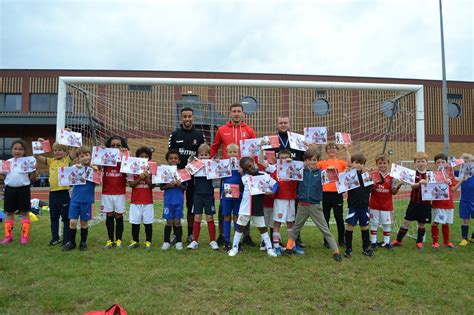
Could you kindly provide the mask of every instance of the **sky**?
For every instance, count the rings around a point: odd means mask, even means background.
[[[128,1],[114,0],[50,0],[0,0],[0,69],[84,69],[193,71],[298,74],[428,79],[442,80],[440,25],[438,0],[199,0]],[[443,0],[443,13],[447,80],[474,81],[474,0]]]

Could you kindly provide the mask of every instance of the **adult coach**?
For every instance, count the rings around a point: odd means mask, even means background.
[[[339,246],[345,246],[345,231],[343,215],[343,194],[339,194],[335,183],[330,183],[323,185],[323,199],[322,206],[324,215],[329,228],[330,213],[332,208],[334,211],[334,216],[336,221],[338,234],[338,242]],[[346,161],[338,159],[338,146],[333,142],[329,142],[326,146],[326,150],[327,159],[317,162],[317,167],[323,170],[330,168],[334,168],[338,170],[339,173],[344,171],[350,163],[351,158],[346,146],[343,146],[346,156]],[[324,239],[324,246],[329,249],[329,245]]]
[[[279,148],[274,149],[277,155],[280,150],[286,150],[291,152],[291,159],[298,161],[303,161],[303,156],[304,152],[297,150],[291,148],[289,144],[288,132],[291,128],[290,121],[288,116],[279,116],[277,123],[277,134],[279,138],[279,142],[280,144]]]
[[[181,127],[172,133],[169,138],[168,149],[178,149],[181,156],[181,160],[178,169],[184,169],[190,156],[196,156],[198,147],[205,142],[205,138],[202,132],[194,128],[193,121],[193,109],[188,107],[181,109]],[[194,181],[188,181],[188,187],[186,191],[186,202],[187,214],[188,232],[187,241],[192,243],[192,238],[194,218],[192,211],[194,190]]]
[[[235,103],[230,106],[229,112],[230,120],[224,125],[217,130],[214,140],[211,146],[211,158],[214,157],[222,146],[222,155],[225,160],[227,157],[227,153],[226,149],[228,145],[234,143],[239,146],[241,140],[256,138],[254,130],[243,121],[244,113],[242,104]],[[219,222],[219,234],[218,243],[221,244],[224,242],[223,229],[223,220],[221,206],[219,206],[218,216]],[[252,240],[249,233],[249,228],[245,229],[244,234],[243,243],[249,245],[254,246],[255,244]]]
[[[303,161],[303,157],[304,151],[297,150],[290,147],[289,143],[288,130],[289,132],[291,127],[290,120],[288,116],[279,116],[277,122],[277,133],[279,140],[279,144],[280,144],[279,148],[275,148],[275,152],[277,156],[280,150],[288,150],[291,154],[291,158],[296,161]],[[303,248],[306,246],[302,241],[299,234],[295,241],[296,245]],[[295,213],[297,210],[298,200],[295,200]]]

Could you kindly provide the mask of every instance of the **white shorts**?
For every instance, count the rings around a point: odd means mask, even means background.
[[[254,226],[258,228],[262,228],[265,227],[265,223],[264,216],[255,216],[243,215],[239,215],[237,222],[238,225],[245,226],[249,223],[250,219],[251,219]]]
[[[270,227],[273,228],[274,223],[272,218],[273,216],[273,208],[268,208],[264,207],[263,212],[264,210],[264,219],[266,226],[270,228]]]
[[[275,199],[274,202],[273,220],[276,222],[282,222],[280,223],[289,222],[294,222],[295,220],[295,200]]]
[[[106,213],[114,212],[119,213],[125,213],[126,195],[102,195],[101,202],[101,212]]]
[[[443,209],[433,208],[432,211],[432,221],[433,223],[446,224],[453,224],[454,210],[455,209]]]
[[[370,215],[369,213],[370,219],[370,225],[372,226],[385,225],[392,224],[394,220],[393,219],[393,211],[381,211],[383,210],[370,209]]]
[[[154,220],[154,205],[152,204],[132,204],[130,205],[129,222],[132,224],[152,224]]]

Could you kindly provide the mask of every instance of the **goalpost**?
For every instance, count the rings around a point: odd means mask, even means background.
[[[256,132],[257,137],[276,134],[277,117],[289,116],[292,131],[303,134],[303,127],[327,127],[329,141],[334,140],[334,132],[351,132],[353,144],[351,149],[353,153],[357,151],[366,154],[368,167],[375,165],[374,157],[382,152],[387,154],[392,162],[411,160],[414,152],[425,150],[424,97],[423,85],[401,84],[335,82],[274,80],[202,79],[172,78],[81,77],[59,77],[58,88],[57,129],[67,127],[82,133],[86,143],[92,145],[103,145],[106,138],[116,134],[127,138],[133,155],[137,147],[146,145],[154,148],[153,159],[163,164],[169,134],[180,126],[180,109],[186,107],[194,108],[194,125],[204,133],[208,142],[212,142],[216,128],[227,122],[229,106],[234,103],[244,104],[245,120]],[[395,200],[395,205],[407,199],[405,190]],[[395,214],[400,222],[401,213]]]

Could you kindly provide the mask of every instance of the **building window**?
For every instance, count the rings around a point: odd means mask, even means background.
[[[56,112],[57,110],[57,94],[30,94],[30,111],[33,112]]]
[[[9,112],[20,112],[21,110],[21,94],[0,94],[0,111]]]
[[[259,104],[256,98],[251,96],[243,96],[241,100],[241,104],[243,108],[243,111],[247,114],[252,114],[257,112],[259,107]]]
[[[0,160],[5,160],[9,159],[13,157],[11,152],[11,148],[12,144],[15,140],[19,140],[19,138],[0,138]]]

